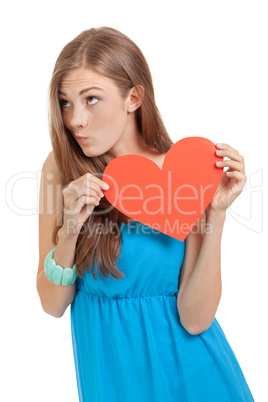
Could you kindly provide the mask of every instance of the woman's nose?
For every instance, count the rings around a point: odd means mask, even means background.
[[[86,112],[83,107],[78,107],[74,109],[70,120],[70,125],[74,128],[83,126],[84,127],[86,126],[88,121],[88,117]]]

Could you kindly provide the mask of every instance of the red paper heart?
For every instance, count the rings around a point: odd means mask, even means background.
[[[214,143],[204,137],[187,137],[178,141],[168,150],[161,170],[154,162],[143,156],[131,154],[118,157],[112,160],[105,168],[102,179],[109,184],[110,188],[105,191],[105,196],[111,204],[125,215],[133,219],[179,240],[183,241],[194,227],[213,197],[222,176],[223,168],[217,167],[215,163],[223,158],[216,155],[215,150],[217,149]]]

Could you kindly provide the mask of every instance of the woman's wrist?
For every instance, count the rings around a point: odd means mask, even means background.
[[[225,220],[226,216],[226,210],[220,210],[206,209],[205,212],[206,216],[206,220],[211,219],[213,220],[216,219],[218,220],[219,219]]]
[[[57,246],[56,246],[49,252],[45,259],[44,266],[44,270],[46,277],[50,280],[56,285],[69,286],[75,283],[75,282],[77,278],[77,268],[75,264],[71,267],[63,267],[56,262],[54,256],[55,251]]]
[[[76,231],[73,227],[71,228],[72,229],[68,228],[64,223],[63,226],[59,229],[58,234],[59,237],[63,238],[63,239],[68,241],[69,240],[74,241],[72,240],[77,240],[77,239],[79,235],[80,231]]]

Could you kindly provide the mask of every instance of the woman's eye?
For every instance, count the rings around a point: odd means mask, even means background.
[[[98,102],[99,98],[98,98],[94,96],[88,96],[87,99],[87,101],[91,102],[92,99],[95,99],[95,102],[93,103],[89,103],[92,105],[93,105]]]
[[[66,102],[68,105],[69,102],[63,99],[60,99],[60,106],[63,108],[67,107],[65,105]]]
[[[99,100],[99,98],[95,96],[88,96],[86,99],[89,104],[92,105],[96,104]],[[59,100],[61,108],[68,108],[70,107],[70,103],[66,100],[62,99]],[[93,103],[92,101],[93,99]]]

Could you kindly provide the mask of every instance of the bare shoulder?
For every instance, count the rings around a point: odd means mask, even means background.
[[[44,162],[42,167],[42,171],[48,174],[49,173],[54,175],[56,179],[62,179],[61,171],[59,169],[56,162],[54,154],[54,153],[53,149],[48,155]],[[49,178],[52,179],[52,177]]]

